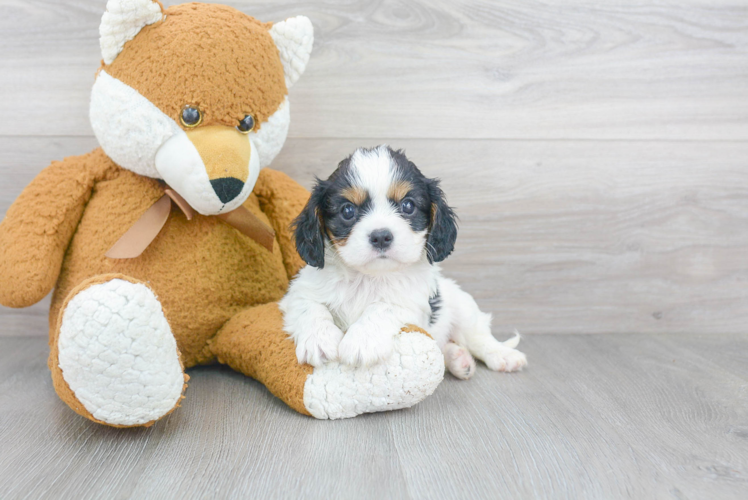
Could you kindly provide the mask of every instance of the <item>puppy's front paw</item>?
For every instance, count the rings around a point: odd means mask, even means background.
[[[502,346],[502,347],[491,352],[486,356],[484,361],[488,368],[495,371],[501,371],[510,372],[519,371],[527,365],[527,359],[525,354],[513,348]]]
[[[369,366],[388,359],[392,353],[393,349],[393,339],[391,335],[354,323],[348,330],[338,347],[339,358],[342,363],[354,366]]]
[[[325,323],[322,325],[298,337],[296,341],[296,352],[297,358],[300,364],[307,363],[316,367],[321,366],[331,360],[337,359],[338,355],[338,347],[343,337],[343,332],[332,323]]]

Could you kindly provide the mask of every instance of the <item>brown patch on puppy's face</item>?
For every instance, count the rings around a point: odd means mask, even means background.
[[[340,248],[346,245],[348,240],[348,236],[340,237],[335,237],[335,236],[330,229],[326,229],[327,235],[331,242],[336,248]]]
[[[202,113],[204,125],[224,125],[234,128],[247,114],[254,117],[256,130],[276,111],[287,93],[283,70],[276,47],[269,33],[272,23],[262,23],[228,6],[189,3],[171,7],[165,11],[166,20],[144,27],[134,39],[125,44],[124,49],[110,65],[102,67],[107,73],[135,89],[178,123],[182,108],[186,104],[197,106]]]
[[[413,189],[413,185],[408,181],[400,180],[392,183],[389,187],[387,195],[388,199],[392,200],[397,203],[401,202],[408,194]]]
[[[367,192],[363,187],[357,186],[353,186],[345,188],[341,191],[341,195],[346,199],[355,205],[359,206],[363,204],[366,200],[368,196]]]

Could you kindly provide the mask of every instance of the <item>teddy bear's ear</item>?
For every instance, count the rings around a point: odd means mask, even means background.
[[[108,0],[105,12],[100,25],[100,43],[102,55],[105,64],[111,64],[123,49],[125,43],[133,39],[144,26],[152,24],[163,18],[162,6],[158,1],[148,0]]]
[[[285,76],[286,87],[290,88],[299,78],[304,71],[309,59],[313,44],[313,27],[311,22],[306,16],[296,16],[274,24],[270,30],[270,34],[278,49],[283,67]]]

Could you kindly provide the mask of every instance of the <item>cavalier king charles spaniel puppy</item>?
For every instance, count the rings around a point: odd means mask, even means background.
[[[447,370],[460,379],[469,379],[475,371],[475,356],[496,372],[521,370],[527,363],[525,355],[516,349],[520,335],[504,342],[497,341],[490,332],[491,315],[481,311],[473,298],[450,279],[443,277],[439,265],[453,250],[457,234],[456,216],[446,201],[438,180],[426,178],[403,153],[384,145],[371,149],[359,149],[343,161],[327,181],[318,179],[307,205],[294,223],[296,245],[300,255],[308,265],[299,272],[279,306],[284,316],[284,329],[295,342],[298,361],[316,366],[332,361],[354,366],[371,365],[387,359],[393,351],[393,338],[405,324],[413,324],[429,332],[443,351]]]

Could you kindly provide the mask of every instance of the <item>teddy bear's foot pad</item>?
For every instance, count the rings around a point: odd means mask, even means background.
[[[349,418],[365,413],[393,410],[413,406],[432,394],[443,378],[445,367],[443,354],[433,339],[417,331],[404,331],[395,337],[393,355],[385,362],[374,366],[355,368],[334,362],[315,369],[306,381],[304,391],[304,405],[313,417],[321,419],[332,419]]]
[[[119,279],[93,285],[81,291],[69,301],[62,317],[58,342],[59,355],[58,360],[64,379],[77,398],[96,420],[112,425],[123,426],[143,425],[155,421],[175,408],[181,398],[185,383],[176,343],[158,300],[147,286]]]

